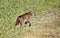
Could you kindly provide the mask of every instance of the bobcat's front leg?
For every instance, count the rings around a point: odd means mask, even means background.
[[[24,26],[24,22],[22,22],[21,25],[22,29]]]
[[[31,21],[28,20],[27,22],[29,23],[29,26],[31,26]]]

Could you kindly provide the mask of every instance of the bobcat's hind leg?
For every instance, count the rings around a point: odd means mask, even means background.
[[[18,28],[15,26],[19,25],[20,22],[17,20],[16,21],[14,28]]]

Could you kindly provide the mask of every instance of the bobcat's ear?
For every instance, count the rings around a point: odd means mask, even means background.
[[[35,16],[36,15],[34,10],[31,11],[32,16]]]
[[[32,9],[28,12],[33,12],[35,10]]]
[[[31,10],[31,12],[34,12],[34,10]]]
[[[32,11],[29,11],[30,14]]]

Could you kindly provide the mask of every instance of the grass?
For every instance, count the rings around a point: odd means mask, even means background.
[[[38,17],[39,20],[40,18],[44,17],[46,15],[46,13],[49,13],[50,11],[52,12],[53,11],[58,15],[60,14],[60,0],[0,0],[0,38],[23,38],[24,37],[24,38],[60,38],[60,24],[59,23],[60,23],[60,19],[55,19],[56,20],[50,23],[40,24],[35,22],[37,18]],[[24,28],[20,28],[18,27],[18,28],[14,29],[14,24],[15,24],[16,18],[20,15],[24,14],[26,12],[30,11],[34,9],[36,13],[36,15],[37,17],[32,17],[33,20],[32,20],[32,26],[31,27],[24,27]],[[34,21],[34,22],[33,21]]]

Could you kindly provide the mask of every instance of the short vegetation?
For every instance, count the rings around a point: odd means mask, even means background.
[[[0,0],[0,38],[60,38],[60,0]],[[26,26],[28,27],[20,28],[19,26],[16,28],[14,28],[15,23],[16,19],[18,16],[23,14],[29,11],[30,11],[33,10],[36,12],[36,16],[33,16],[32,19],[31,23],[32,21],[32,26],[30,27]],[[28,24],[27,23],[27,25],[28,25]]]

